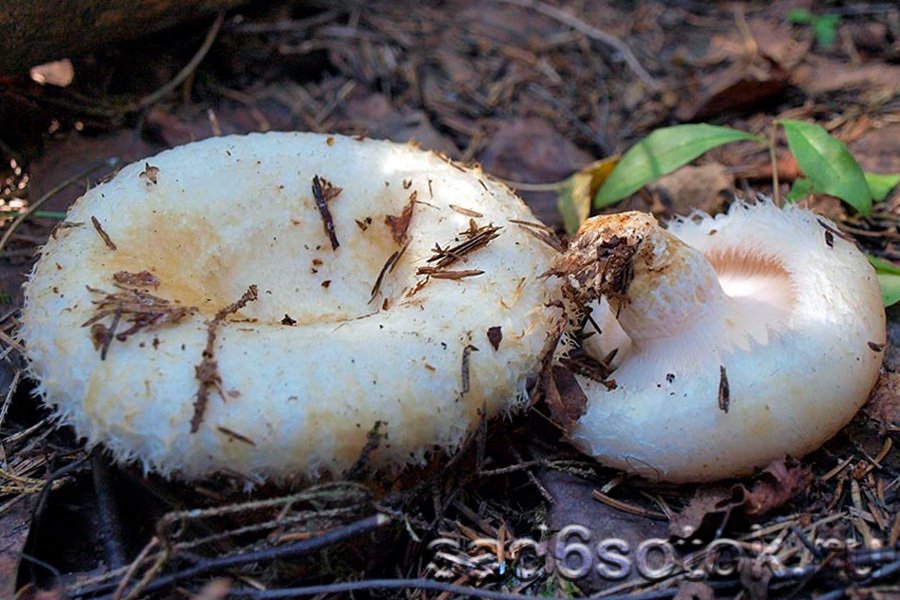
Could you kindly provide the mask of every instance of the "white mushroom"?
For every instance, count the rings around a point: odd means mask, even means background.
[[[788,454],[797,458],[817,448],[844,426],[864,403],[879,374],[885,341],[885,315],[875,274],[863,254],[828,221],[807,210],[763,203],[752,206],[736,203],[728,213],[714,218],[699,214],[673,223],[664,231],[649,214],[629,213],[599,217],[585,222],[569,252],[561,258],[556,271],[566,274],[579,305],[606,296],[631,344],[617,358],[622,362],[606,384],[576,374],[587,401],[580,418],[572,419],[570,437],[577,446],[607,464],[651,478],[678,482],[707,480],[744,475]]]
[[[266,476],[343,471],[356,462],[377,422],[386,437],[371,459],[375,465],[418,462],[432,448],[454,449],[482,418],[523,404],[558,329],[560,310],[551,305],[558,287],[541,278],[557,253],[539,238],[545,235],[527,207],[506,188],[480,173],[408,146],[311,134],[268,134],[213,139],[168,151],[122,170],[115,178],[89,191],[70,208],[67,222],[45,246],[27,287],[21,334],[43,399],[90,444],[103,443],[120,459],[132,459],[167,474],[195,477],[219,471]]]

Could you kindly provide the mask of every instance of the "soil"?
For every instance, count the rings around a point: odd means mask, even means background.
[[[76,196],[119,167],[177,145],[218,135],[276,130],[332,132],[414,142],[464,162],[474,162],[518,188],[539,219],[565,235],[552,185],[593,162],[622,152],[655,128],[691,121],[727,125],[769,137],[775,120],[787,118],[817,122],[848,145],[865,170],[900,174],[900,8],[889,2],[814,3],[802,0],[739,3],[567,0],[297,2],[255,1],[141,37],[133,37],[35,69],[21,63],[0,77],[0,204],[9,238],[0,248],[0,399],[0,598],[227,598],[262,589],[345,597],[352,582],[354,597],[459,598],[476,595],[574,597],[598,591],[628,598],[886,597],[900,593],[900,451],[895,443],[900,426],[900,311],[890,308],[885,370],[864,411],[825,447],[800,461],[777,462],[758,477],[712,485],[663,485],[603,468],[565,444],[543,401],[512,421],[485,423],[462,453],[435,457],[422,469],[392,474],[353,469],[354,481],[282,482],[253,488],[228,477],[192,484],[168,481],[129,465],[112,465],[101,449],[88,450],[35,401],[14,337],[23,284],[40,248]],[[716,213],[737,200],[774,193],[769,153],[751,144],[726,145],[605,211],[641,209],[665,219],[697,208]],[[650,563],[662,565],[666,548],[712,567],[693,577],[682,570],[653,581],[635,570],[623,577],[576,575],[579,545],[613,538],[628,544],[632,558],[642,541],[659,540]],[[808,202],[854,237],[864,250],[887,260],[900,260],[900,194],[896,189],[866,218],[833,197],[815,197]],[[781,196],[800,174],[782,139],[775,135]],[[561,540],[553,534],[572,524],[589,528],[589,538]],[[813,24],[790,22],[797,9],[813,17]],[[18,223],[13,219],[39,203],[38,211]]]

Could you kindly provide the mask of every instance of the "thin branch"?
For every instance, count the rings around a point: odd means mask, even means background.
[[[207,33],[203,43],[197,52],[173,79],[154,92],[140,99],[129,108],[133,111],[140,111],[158,102],[180,85],[193,73],[206,56],[215,41],[224,21],[225,16],[224,12],[220,12]]]
[[[95,494],[97,502],[98,518],[96,535],[101,543],[106,561],[112,568],[120,567],[126,564],[121,521],[117,504],[112,485],[112,472],[103,455],[99,453],[94,453],[91,459],[91,468]]]
[[[14,394],[18,387],[21,377],[21,370],[16,369],[14,373],[13,378],[10,384],[3,402],[2,407],[0,407],[0,429],[2,429],[3,424]]]
[[[417,579],[378,579],[337,583],[293,588],[275,589],[262,591],[256,590],[230,590],[230,596],[236,598],[249,598],[255,600],[288,599],[323,594],[327,595],[366,590],[396,590],[401,589],[437,591],[462,597],[481,598],[492,600],[534,600],[534,595],[483,589],[452,584],[423,578]],[[603,596],[604,600],[649,600],[672,597],[678,593],[678,587],[671,588],[629,595]]]
[[[316,537],[280,546],[223,557],[202,560],[187,568],[156,579],[143,588],[142,593],[148,593],[171,586],[176,583],[193,577],[262,561],[272,560],[304,555],[362,535],[378,528],[392,521],[390,516],[379,513],[347,525],[331,530]],[[76,589],[71,592],[73,597],[86,597],[118,587],[118,582],[111,582],[80,589]],[[106,600],[112,596],[104,596]]]
[[[540,0],[493,0],[499,2],[511,4],[538,12],[570,27],[590,38],[611,47],[621,54],[625,62],[644,83],[654,91],[660,90],[660,85],[642,66],[627,45],[619,39],[611,34],[587,24],[582,20]]]
[[[776,127],[772,125],[768,145],[769,154],[772,167],[773,201],[776,206],[781,207],[780,188],[776,151],[775,142],[776,144],[775,133]]]
[[[2,252],[11,237],[16,230],[26,219],[34,214],[41,205],[67,187],[80,179],[89,175],[96,170],[104,166],[115,166],[118,162],[119,158],[111,158],[106,160],[99,162],[71,176],[52,188],[37,200],[31,204],[26,211],[20,214],[9,226],[0,240],[0,252]]]

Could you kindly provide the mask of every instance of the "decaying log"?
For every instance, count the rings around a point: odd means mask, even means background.
[[[0,34],[3,40],[0,55],[0,75],[27,71],[30,67],[53,60],[84,54],[104,45],[138,37],[188,20],[195,19],[248,2],[248,0],[86,0],[42,1],[0,0]]]

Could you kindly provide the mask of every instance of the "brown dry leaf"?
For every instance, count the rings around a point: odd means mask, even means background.
[[[37,499],[37,494],[29,494],[20,500],[0,517],[0,598],[16,598],[16,591],[15,586],[19,568],[20,554],[24,548],[30,530],[33,506]]]
[[[669,528],[670,534],[677,537],[687,538],[693,535],[699,529],[707,515],[719,513],[725,510],[733,504],[731,491],[723,486],[704,486],[698,488],[686,507],[670,519]]]
[[[739,63],[724,72],[718,71],[706,76],[701,86],[702,90],[698,98],[688,104],[682,105],[675,113],[682,121],[701,121],[723,114],[745,112],[755,108],[775,98],[787,89],[791,73],[773,59],[766,57],[759,57],[751,63]]]
[[[588,400],[576,379],[574,373],[565,367],[557,366],[549,366],[545,369],[544,382],[546,400],[552,416],[566,431],[571,430],[586,410]]]
[[[864,170],[879,173],[900,173],[900,123],[891,123],[879,128],[870,129],[860,139],[850,142],[848,146],[851,152]]]
[[[558,195],[557,206],[562,217],[565,230],[570,234],[574,234],[580,226],[589,216],[594,196],[598,190],[615,168],[621,158],[617,155],[593,163],[575,173],[564,181]]]
[[[673,600],[715,600],[715,592],[710,586],[702,582],[684,582],[679,585],[677,593]]]
[[[136,273],[125,271],[119,271],[113,274],[113,278],[115,282],[124,286],[140,288],[157,288],[160,284],[160,279],[148,271],[144,270]]]
[[[441,152],[452,158],[459,158],[459,150],[455,143],[435,129],[425,112],[417,110],[411,111],[401,111],[395,108],[390,99],[381,94],[375,93],[363,97],[353,96],[338,109],[343,118],[352,123],[352,128],[373,138],[389,140],[400,143],[415,141],[420,148]]]
[[[738,566],[741,584],[744,590],[747,594],[750,600],[767,600],[769,593],[769,584],[773,574],[768,565],[759,558],[755,559],[744,557],[740,561]]]
[[[31,67],[29,71],[30,78],[37,83],[51,85],[59,87],[65,87],[71,84],[75,77],[75,73],[73,65],[70,59],[66,58]]]
[[[63,181],[84,171],[88,167],[114,157],[119,159],[119,165],[125,165],[156,153],[160,148],[145,142],[138,131],[123,129],[114,133],[91,136],[72,133],[63,139],[48,144],[45,153],[30,165],[31,181],[29,195],[31,199],[37,199]],[[65,210],[71,202],[85,192],[84,185],[71,185],[50,198],[42,207],[47,210]],[[105,165],[91,173],[90,180],[96,181],[114,171],[115,167]]]
[[[798,85],[812,98],[839,91],[856,89],[871,92],[875,87],[887,92],[900,90],[900,66],[880,62],[858,65],[817,56],[810,56],[808,62],[797,69],[792,79],[794,83]]]
[[[751,39],[747,39],[737,26],[726,35],[713,35],[710,41],[709,49],[701,64],[713,65],[740,57],[751,58],[754,53],[768,57],[776,61],[788,69],[794,68],[806,57],[810,46],[810,40],[798,41],[793,34],[792,29],[788,24],[769,18],[753,18],[747,23]]]
[[[61,586],[56,586],[48,590],[39,589],[33,584],[29,583],[17,592],[15,596],[9,596],[9,598],[14,598],[17,600],[66,600],[65,589]]]
[[[501,121],[496,130],[490,133],[488,145],[477,155],[485,171],[516,182],[537,183],[558,182],[592,162],[592,157],[558,132],[546,121],[536,118]],[[554,191],[538,192],[524,190],[520,193],[540,221],[554,228],[561,228],[561,219],[556,206],[556,195]]]
[[[550,416],[567,431],[572,429],[587,409],[587,397],[575,378],[575,374],[567,368],[556,365],[549,365],[544,370],[543,385],[547,400],[547,405],[550,409]]]
[[[885,372],[880,375],[865,407],[865,412],[882,423],[882,428],[894,423],[900,423],[900,374],[891,372]]]
[[[275,100],[267,97],[267,89],[258,92],[259,100],[252,96],[241,96],[242,101],[237,103],[225,102],[216,107],[214,111],[198,111],[194,105],[168,111],[158,107],[151,109],[144,120],[143,129],[148,138],[155,139],[171,147],[205,139],[218,135],[241,134],[256,132],[293,130],[297,128],[296,119],[288,107],[282,105]],[[225,90],[224,95],[231,97],[230,93]]]
[[[735,497],[739,492],[743,492],[743,498],[739,505],[747,516],[760,516],[780,506],[808,487],[813,482],[813,474],[809,467],[791,460],[780,460],[774,462],[765,469],[752,489],[748,490],[742,485],[738,485],[732,488]]]
[[[552,530],[557,532],[569,525],[581,525],[590,532],[590,540],[581,540],[575,537],[570,540],[582,542],[594,549],[600,541],[615,538],[623,540],[629,545],[632,553],[643,542],[650,539],[667,537],[665,521],[653,519],[646,516],[629,513],[594,499],[593,492],[597,485],[594,481],[585,480],[567,472],[541,468],[536,474],[539,481],[555,500],[549,507],[548,521]],[[604,577],[594,568],[587,576],[574,582],[585,592],[594,592],[625,583]],[[630,504],[640,507],[647,504],[647,500],[635,494],[617,491],[615,495]],[[647,584],[638,574],[633,572],[628,581]],[[564,551],[564,547],[557,547],[554,542],[548,549],[551,553]],[[532,446],[532,453],[538,457],[542,453]]]
[[[495,351],[498,350],[503,337],[502,330],[502,326],[494,326],[487,329],[487,337],[491,345]]]
[[[700,61],[700,65],[723,65],[704,76],[699,89],[686,96],[676,115],[683,121],[698,121],[725,113],[744,112],[776,97],[788,88],[792,71],[807,54],[809,42],[801,43],[796,41],[788,25],[769,19],[752,19],[744,31],[737,25],[726,35],[713,36],[706,56]]]
[[[785,68],[790,70],[797,66],[807,57],[811,44],[809,39],[798,40],[794,34],[793,27],[783,21],[776,19],[761,17],[750,19],[748,25],[753,41],[757,46],[760,54],[778,62]]]
[[[398,246],[403,246],[408,237],[408,231],[413,213],[413,210],[417,193],[414,191],[410,196],[409,200],[399,216],[387,215],[385,218],[385,224],[389,226],[393,239]]]
[[[725,198],[733,188],[734,179],[725,166],[718,163],[710,163],[705,165],[684,167],[656,181],[650,188],[651,193],[659,197],[660,203],[668,216],[677,215],[686,215],[696,208],[710,214],[714,214],[722,208]]]
[[[719,485],[703,486],[699,488],[686,507],[671,519],[669,530],[672,535],[680,537],[689,537],[698,530],[707,516],[730,510],[736,510],[749,517],[758,517],[780,506],[808,487],[814,479],[810,468],[788,459],[773,462],[759,475],[751,489],[741,482],[731,486]]]
[[[739,168],[733,175],[744,178],[771,181],[773,170],[772,162],[768,159],[759,159],[758,147],[744,147],[750,152],[741,152],[742,148],[729,152],[725,151],[718,153],[717,159],[727,166]],[[781,182],[791,182],[803,175],[793,154],[787,153],[778,157],[774,167]],[[750,166],[741,167],[749,164]]]

